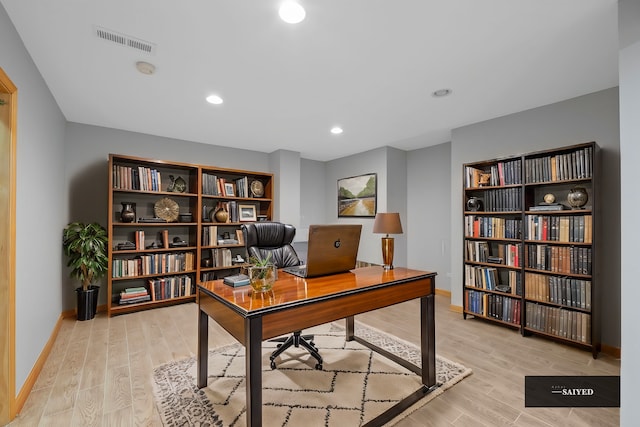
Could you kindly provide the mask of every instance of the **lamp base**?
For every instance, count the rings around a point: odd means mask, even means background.
[[[394,268],[393,264],[394,252],[394,237],[384,237],[380,240],[382,240],[382,248],[383,266],[384,270],[390,270]]]

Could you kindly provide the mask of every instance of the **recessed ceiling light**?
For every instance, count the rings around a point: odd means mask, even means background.
[[[330,131],[332,134],[336,134],[337,135],[343,133],[343,129],[342,128],[338,126],[334,126]]]
[[[206,97],[207,102],[208,102],[212,104],[218,105],[223,103],[223,99],[220,96],[216,95],[210,95]]]
[[[441,89],[434,91],[432,94],[432,96],[437,97],[444,97],[449,95],[453,92],[452,91],[451,89]]]
[[[287,0],[283,2],[280,6],[279,11],[279,15],[282,20],[288,23],[292,24],[296,24],[305,19],[306,13],[304,9],[301,5],[294,1]]]

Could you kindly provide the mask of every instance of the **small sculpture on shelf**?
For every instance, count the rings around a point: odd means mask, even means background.
[[[482,211],[483,209],[483,204],[482,200],[476,197],[471,197],[467,200],[466,205],[466,207],[468,211],[476,212],[478,211]]]
[[[567,200],[570,206],[574,209],[582,209],[586,204],[588,200],[588,194],[586,189],[582,187],[574,187],[568,192]]]
[[[171,181],[167,189],[168,192],[175,192],[184,193],[186,190],[186,182],[183,178],[179,176],[176,179],[173,175],[169,175],[169,177]]]

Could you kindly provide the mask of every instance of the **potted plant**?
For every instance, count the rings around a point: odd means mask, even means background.
[[[96,315],[99,286],[92,284],[108,272],[108,236],[104,227],[97,223],[72,222],[63,231],[63,250],[68,259],[67,267],[71,267],[70,277],[80,280],[81,286],[76,289],[77,297],[77,320],[90,320]]]
[[[251,257],[250,262],[252,265],[248,268],[250,283],[254,291],[259,292],[263,292],[271,290],[276,278],[276,268],[274,264],[270,262],[270,253],[267,257],[260,259],[255,257]]]

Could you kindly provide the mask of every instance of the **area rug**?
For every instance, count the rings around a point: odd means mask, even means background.
[[[334,426],[341,427],[361,426],[420,387],[420,377],[354,341],[346,343],[344,328],[337,324],[326,324],[303,332],[315,334],[314,341],[324,360],[322,371],[314,369],[315,361],[304,349],[291,347],[277,359],[277,370],[270,369],[269,356],[277,344],[268,342],[263,343],[263,426]],[[239,344],[209,350],[208,362],[208,386],[199,390],[196,385],[197,362],[195,357],[162,365],[154,370],[154,392],[156,404],[164,426],[245,426],[245,366],[244,347]],[[470,374],[472,370],[437,355],[436,365],[438,387],[388,424],[394,424]],[[356,335],[419,366],[420,354],[419,348],[412,344],[398,339],[378,330],[356,324]]]

